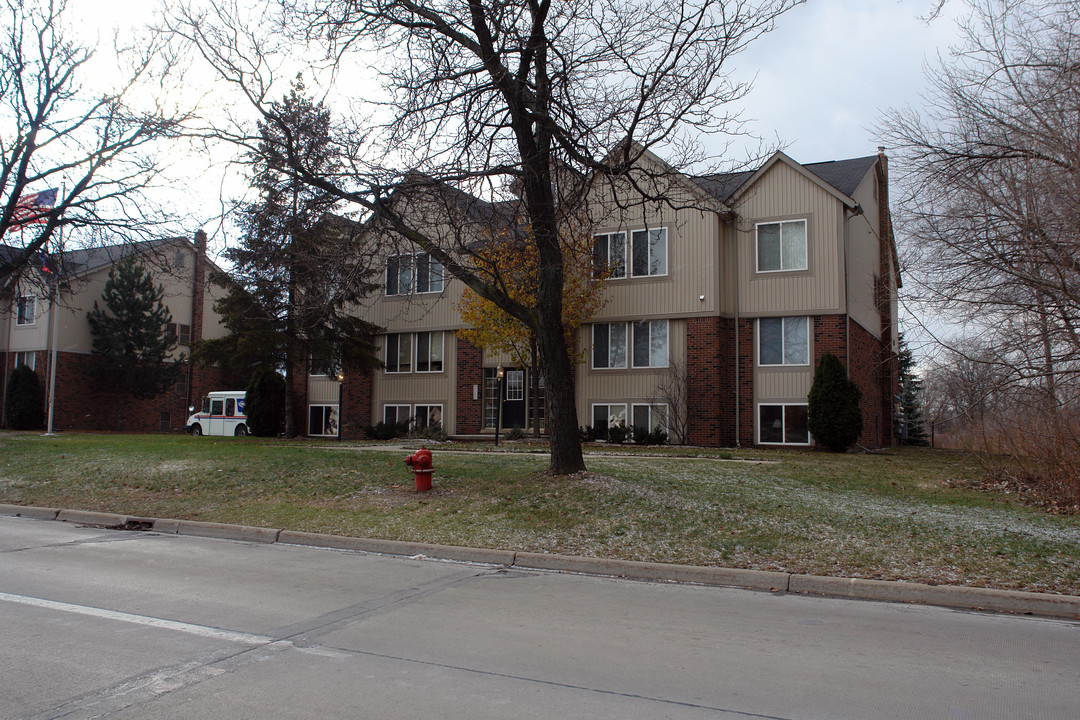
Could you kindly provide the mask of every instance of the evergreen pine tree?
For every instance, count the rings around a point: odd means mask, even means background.
[[[44,396],[37,374],[25,365],[20,365],[10,374],[5,401],[5,415],[8,425],[14,430],[40,430],[44,424]]]
[[[101,360],[97,376],[99,388],[111,392],[125,393],[139,399],[153,398],[175,385],[181,370],[182,358],[172,359],[170,355],[178,339],[167,331],[172,318],[163,302],[164,290],[161,285],[155,286],[151,276],[132,254],[113,265],[106,280],[102,299],[105,306],[100,308],[96,300],[88,316],[93,338],[93,351]]]
[[[285,417],[285,381],[278,372],[265,367],[257,371],[246,389],[245,402],[245,412],[249,429],[253,435],[261,437],[275,437],[284,431]]]
[[[352,308],[377,287],[371,280],[375,272],[360,263],[357,224],[332,213],[337,199],[290,174],[285,156],[290,144],[304,156],[304,164],[320,174],[331,174],[340,168],[330,130],[330,112],[307,96],[299,76],[284,99],[273,104],[273,119],[259,123],[260,143],[250,157],[253,169],[252,186],[259,192],[259,200],[244,207],[242,214],[243,236],[239,245],[227,251],[236,283],[217,279],[229,292],[215,306],[231,336],[204,343],[197,353],[201,362],[223,362],[232,366],[284,370],[285,436],[295,437],[292,389],[294,371],[310,365],[313,370],[332,373],[345,366],[364,372],[379,365],[373,338],[379,328],[353,315]]]
[[[899,347],[898,360],[901,407],[907,421],[907,436],[904,442],[909,445],[924,446],[928,444],[928,438],[925,427],[920,396],[922,381],[914,372],[915,364],[913,354],[902,333],[899,338]]]
[[[819,362],[808,398],[808,428],[817,443],[834,452],[843,452],[857,441],[863,426],[863,419],[859,404],[862,393],[854,381],[849,378],[840,360],[831,353],[824,353]]]

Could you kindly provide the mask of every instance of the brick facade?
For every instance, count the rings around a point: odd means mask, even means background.
[[[735,404],[734,395],[735,377],[733,320],[717,317],[690,318],[687,322],[686,353],[686,388],[687,440],[690,444],[710,446],[727,446],[735,443]]]
[[[189,414],[188,407],[197,403],[209,391],[223,389],[221,372],[215,368],[193,368],[184,363],[181,373],[184,378],[193,378],[192,382],[182,382],[175,388],[152,399],[137,399],[127,394],[98,389],[96,383],[100,358],[90,354],[58,352],[53,422],[53,430],[147,432],[180,432]],[[48,351],[37,351],[34,367],[43,391],[43,415],[47,423],[48,403]],[[14,352],[8,355],[9,373],[13,368]],[[169,413],[164,419],[162,413]]]
[[[373,396],[372,389],[372,374],[346,370],[341,392],[341,402],[339,410],[339,421],[341,425],[341,438],[346,439],[363,439],[367,436],[366,429],[371,424]]]
[[[755,426],[754,383],[754,361],[755,357],[754,338],[754,319],[739,319],[738,351],[738,379],[739,387],[738,394],[739,410],[738,445],[754,445],[757,441],[754,430]]]
[[[456,341],[456,405],[455,430],[457,434],[479,434],[482,430],[482,398],[483,378],[482,351],[457,334]],[[475,400],[473,395],[474,386],[480,389]]]

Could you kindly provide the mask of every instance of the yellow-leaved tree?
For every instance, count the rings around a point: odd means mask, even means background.
[[[540,436],[539,356],[535,330],[467,287],[458,305],[464,327],[458,335],[481,349],[486,354],[509,355],[518,366],[528,370],[530,381],[529,423],[535,436]],[[536,243],[531,240],[529,228],[517,231],[507,229],[491,230],[475,247],[471,257],[477,274],[498,287],[515,301],[527,307],[537,305],[540,268]],[[582,354],[576,348],[576,336],[581,325],[603,307],[602,287],[609,273],[608,268],[595,266],[592,257],[592,237],[585,232],[562,235],[560,241],[564,262],[562,317],[566,346],[572,362],[579,362]]]

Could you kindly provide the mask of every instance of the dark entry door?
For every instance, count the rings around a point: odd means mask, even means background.
[[[525,370],[507,370],[504,377],[503,389],[502,428],[526,428],[525,375]]]

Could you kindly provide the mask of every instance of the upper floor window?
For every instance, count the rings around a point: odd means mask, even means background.
[[[432,332],[422,332],[416,333],[416,372],[441,372],[443,368],[444,344],[444,334],[441,330]]]
[[[175,342],[181,345],[191,345],[191,326],[186,324],[168,323],[166,335],[167,339],[171,342]]]
[[[641,230],[632,232],[632,275],[636,277],[667,275],[667,232],[665,227],[658,229]]]
[[[607,267],[610,278],[626,278],[626,234],[621,232],[594,235],[593,244],[593,254],[594,270],[598,276]]]
[[[416,254],[392,255],[387,258],[386,283],[386,296],[405,295],[413,293],[433,293],[442,291],[444,283],[443,266],[426,252]]]
[[[668,363],[668,320],[652,320],[633,322],[633,342],[632,363],[634,368],[645,367],[666,367]]]
[[[805,219],[779,222],[757,224],[757,272],[765,272],[807,270],[807,232]]]
[[[407,373],[412,371],[412,335],[408,333],[386,335],[385,348],[385,368],[387,373]]]
[[[807,317],[788,317],[786,318],[762,318],[758,320],[759,358],[759,365],[809,365],[809,322]]]
[[[593,368],[626,368],[627,350],[626,323],[603,323],[593,325]]]
[[[20,296],[17,301],[17,314],[16,325],[31,325],[35,323],[35,312],[36,298],[33,296]]]

